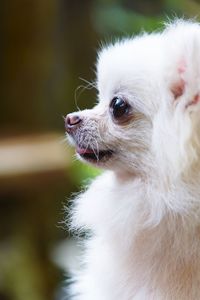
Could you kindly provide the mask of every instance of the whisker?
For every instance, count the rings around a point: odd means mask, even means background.
[[[59,142],[61,143],[59,144],[65,144],[69,141],[68,140],[67,136],[60,138]]]
[[[77,153],[73,154],[72,159],[72,163],[76,162],[77,161],[77,157],[76,154]]]
[[[87,87],[82,85],[81,85],[77,87],[74,94],[75,101],[75,105],[78,111],[80,111],[81,110],[78,105],[78,100],[80,96],[84,91],[86,88],[87,90]],[[78,92],[81,88],[81,90],[78,95]]]
[[[90,145],[91,147],[92,142],[91,144],[92,138],[91,136],[90,138],[87,145],[87,150],[89,147]]]
[[[78,111],[80,111],[81,110],[78,105],[78,100],[82,93],[86,90],[97,89],[96,84],[95,82],[90,82],[85,79],[84,79],[80,77],[78,78],[83,81],[83,82],[87,84],[88,85],[82,85],[78,86],[75,90],[74,96],[75,100],[75,104]],[[80,93],[79,91],[80,89]]]
[[[101,133],[99,129],[99,126],[97,126],[96,130],[100,140],[103,141]]]
[[[94,152],[96,157],[97,157],[98,162],[99,160],[99,146],[97,141],[96,138],[93,138],[94,143],[95,141],[96,147],[96,151],[98,152],[95,152],[94,148],[93,150]]]
[[[96,144],[96,149],[99,156],[99,146],[97,141],[95,137],[94,140]]]
[[[91,88],[97,89],[97,86],[95,81],[93,82],[91,82],[83,78],[79,77],[79,79],[86,83],[87,83],[87,87],[89,87],[89,89],[93,89]]]
[[[98,162],[99,160],[99,156],[97,152],[95,150],[92,144],[91,146],[97,160]]]
[[[90,137],[85,148],[86,152],[89,147],[92,137]],[[81,146],[82,148],[82,145]]]

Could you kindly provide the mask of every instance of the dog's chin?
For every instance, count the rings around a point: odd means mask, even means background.
[[[78,157],[79,158],[84,161],[98,166],[102,166],[106,164],[113,156],[114,152],[111,150],[100,150],[87,148],[87,149],[77,147],[76,150]]]

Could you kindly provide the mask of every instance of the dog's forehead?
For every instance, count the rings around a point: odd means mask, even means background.
[[[116,94],[125,92],[136,94],[142,90],[145,86],[149,86],[152,81],[157,79],[161,64],[162,58],[161,43],[162,39],[160,34],[153,34],[149,35],[145,35],[130,39],[125,39],[105,48],[99,53],[99,57],[97,65],[97,79],[100,101],[108,101]]]

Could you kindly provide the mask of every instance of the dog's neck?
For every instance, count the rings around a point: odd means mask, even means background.
[[[140,199],[144,202],[145,209],[150,212],[149,213],[151,221],[152,222],[158,224],[166,215],[179,216],[184,219],[188,222],[194,223],[198,225],[200,224],[200,177],[199,170],[197,169],[190,172],[183,174],[176,178],[165,177],[165,179],[157,173],[152,171],[148,176],[138,176],[134,173],[122,171],[115,172],[115,176],[117,181],[119,185],[124,184],[122,185],[130,184],[131,181],[139,180],[143,189],[144,199]]]

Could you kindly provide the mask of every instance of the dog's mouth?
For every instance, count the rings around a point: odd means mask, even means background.
[[[89,149],[79,148],[79,146],[76,150],[80,157],[87,161],[91,162],[92,163],[104,162],[108,160],[113,154],[113,151],[111,150],[99,150],[93,149],[87,148]]]

